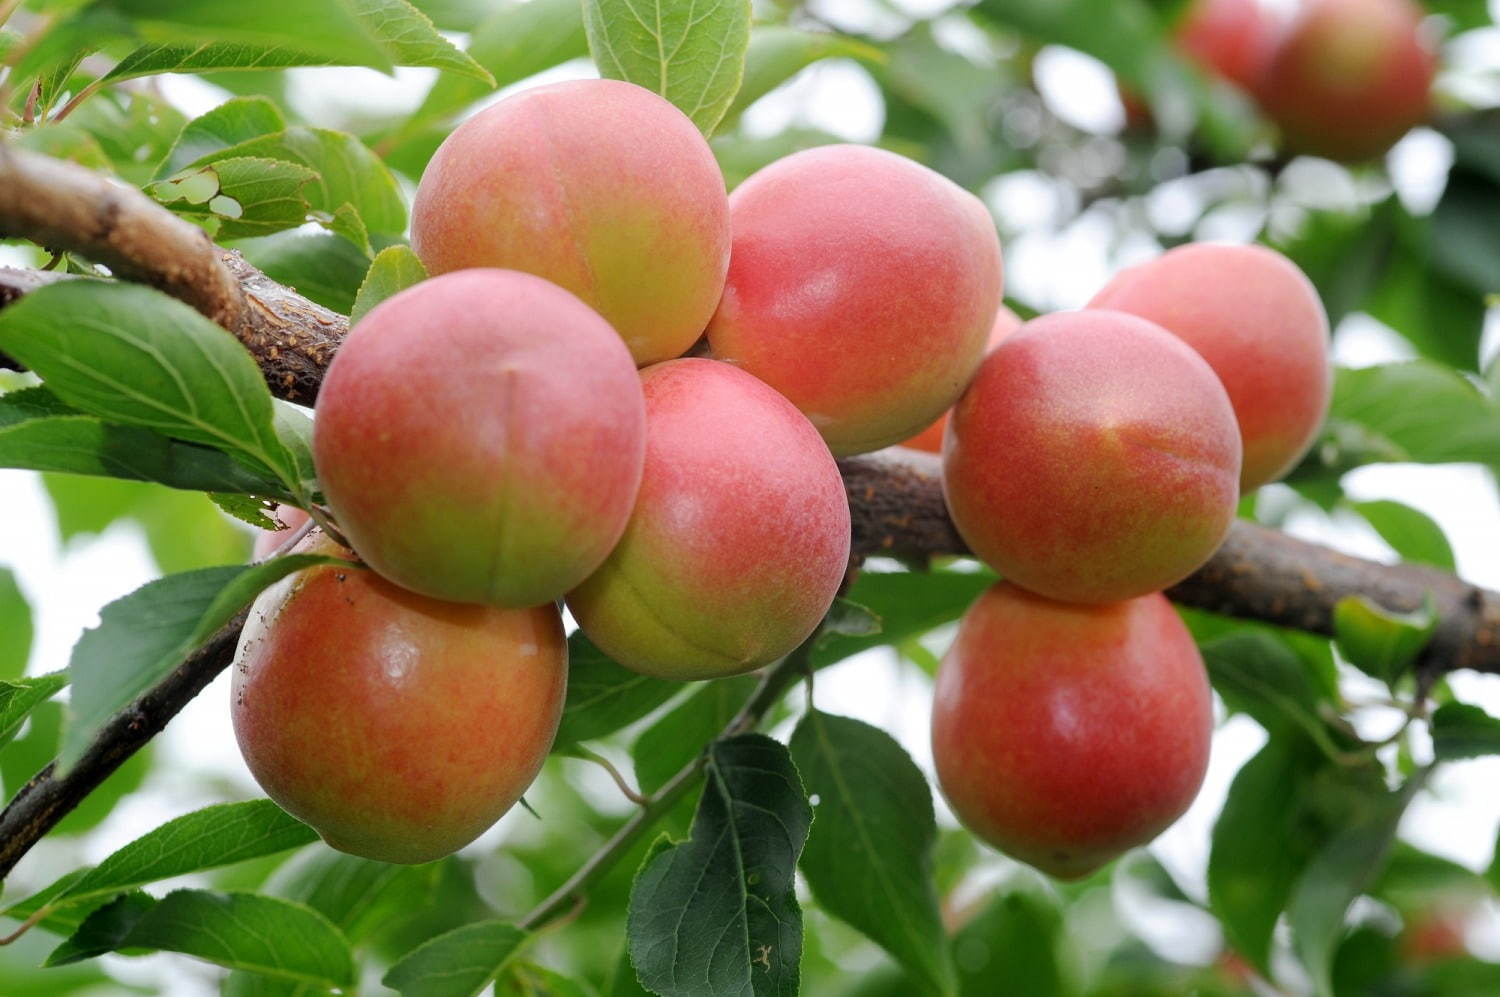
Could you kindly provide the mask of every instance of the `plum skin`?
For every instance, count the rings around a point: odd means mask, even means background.
[[[1053,602],[1003,582],[986,591],[963,616],[956,640],[942,660],[936,680],[932,727],[933,757],[942,790],[960,820],[981,839],[1059,879],[1081,879],[1127,849],[1149,842],[1190,807],[1206,774],[1212,735],[1212,697],[1202,659],[1187,629],[1164,596],[1155,594],[1098,607]]]
[[[506,98],[463,123],[443,142],[425,169],[412,206],[412,245],[433,275],[474,267],[499,267],[537,274],[576,294],[612,324],[639,366],[682,355],[700,336],[722,293],[730,252],[728,202],[722,173],[705,139],[683,112],[651,91],[627,82],[595,79],[564,82],[531,88]]]
[[[567,596],[567,605],[585,633],[618,663],[645,674],[679,680],[714,678],[751,670],[786,655],[812,633],[831,604],[847,568],[851,541],[850,514],[843,482],[833,458],[812,425],[776,391],[742,371],[708,358],[684,358],[646,368],[641,374],[647,408],[647,452],[639,499],[623,538],[598,571]]]
[[[1120,312],[1089,310],[1051,314],[1028,322],[992,352],[954,410],[943,446],[943,491],[953,523],[974,554],[1015,584],[1057,600],[1100,603],[1135,597],[1170,586],[1201,566],[1223,541],[1236,513],[1241,454],[1240,436],[1226,392],[1208,364],[1186,344],[1149,321]]]
[[[433,598],[519,608],[556,600],[600,565],[625,527],[638,488],[645,447],[645,410],[636,371],[627,350],[605,321],[570,293],[538,277],[514,271],[477,269],[447,274],[413,286],[376,306],[352,329],[331,365],[318,397],[313,446],[319,478],[340,529],[366,564],[399,585]]]
[[[518,610],[448,603],[413,594],[354,564],[317,566],[295,573],[263,592],[251,609],[232,672],[232,724],[247,765],[268,796],[340,851],[388,862],[419,863],[443,857],[474,840],[512,806],[539,773],[557,733],[566,684],[568,654],[559,611],[550,605]],[[295,552],[348,557],[348,553],[318,532],[300,542]]]

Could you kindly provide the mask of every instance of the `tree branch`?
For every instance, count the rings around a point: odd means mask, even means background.
[[[108,266],[115,275],[156,287],[189,305],[235,334],[256,357],[272,390],[285,400],[312,405],[322,376],[348,326],[347,319],[265,276],[237,253],[217,248],[203,231],[136,190],[78,165],[0,143],[0,238],[21,237],[47,249],[68,251]],[[0,307],[50,281],[34,272],[0,267]]]
[[[110,720],[75,765],[59,777],[52,762],[23,785],[0,815],[0,881],[29,849],[125,761],[154,737],[176,714],[232,662],[240,631],[249,613],[242,612],[189,657],[163,681],[145,693],[120,714]]]
[[[1363,596],[1393,612],[1409,612],[1421,608],[1430,593],[1441,621],[1423,655],[1423,670],[1441,672],[1463,669],[1500,674],[1500,593],[1472,585],[1448,573],[1420,565],[1386,565],[1347,555],[1251,522],[1237,520],[1224,544],[1202,568],[1166,592],[1177,603],[1222,614],[1332,636],[1334,607],[1345,597]],[[906,558],[969,554],[947,514],[941,491],[940,462],[934,455],[894,449],[839,462],[849,495],[854,529],[854,550],[861,555],[887,554]]]

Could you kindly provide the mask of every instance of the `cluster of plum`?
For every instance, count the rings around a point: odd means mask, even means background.
[[[339,531],[370,570],[322,565],[288,577],[256,602],[234,675],[234,725],[248,765],[269,794],[340,849],[391,861],[427,861],[467,844],[507,810],[535,777],[557,731],[566,678],[562,600],[587,636],[620,665],[654,677],[692,681],[748,672],[785,656],[817,628],[849,569],[851,513],[836,459],[900,443],[933,448],[931,423],[943,420],[943,485],[955,524],[976,555],[1006,577],[967,612],[939,675],[932,736],[942,786],[962,821],[996,846],[1057,875],[1078,875],[1157,832],[1186,808],[1204,775],[1211,722],[1210,694],[1194,642],[1160,591],[1198,568],[1224,539],[1241,493],[1283,473],[1309,445],[1328,405],[1327,323],[1310,283],[1282,256],[1255,247],[1187,246],[1118,276],[1087,309],[1021,322],[1002,305],[1001,246],[984,203],[931,170],[888,151],[842,144],[803,151],[765,167],[730,195],[704,138],[673,105],[632,84],[594,80],[537,87],[506,99],[459,126],[432,158],[414,199],[413,247],[434,276],[383,301],[354,326],[329,369],[318,398],[314,446],[320,482]],[[300,549],[355,556],[316,532]]]
[[[1260,0],[1193,0],[1184,9],[1174,31],[1175,46],[1197,66],[1250,94],[1279,129],[1289,150],[1353,162],[1379,155],[1431,114],[1431,89],[1437,66],[1434,38],[1423,27],[1424,10],[1413,0],[1302,0],[1293,19],[1286,20]],[[1125,94],[1127,115],[1137,123],[1150,117],[1138,98]]]

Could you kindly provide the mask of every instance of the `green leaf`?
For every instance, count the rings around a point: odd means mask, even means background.
[[[314,171],[287,161],[249,157],[240,157],[217,161],[208,166],[187,169],[149,187],[147,193],[207,228],[211,223],[217,237],[227,239],[261,236],[298,227],[307,220],[311,206],[301,192],[306,185],[319,177]]]
[[[579,630],[569,638],[569,670],[566,696],[560,726],[552,751],[558,752],[578,742],[592,740],[614,732],[645,716],[681,690],[682,684],[646,676],[626,669],[609,658]]]
[[[104,77],[109,83],[163,73],[203,73],[238,70],[270,70],[297,67],[343,65],[348,61],[341,54],[306,50],[293,41],[278,45],[211,41],[200,44],[163,43],[144,45],[131,52]],[[352,0],[350,6],[361,22],[397,66],[430,66],[491,84],[492,76],[444,38],[421,11],[402,0]]]
[[[1317,740],[1327,741],[1326,727],[1319,717],[1318,703],[1326,698],[1307,667],[1285,643],[1267,632],[1235,632],[1202,645],[1201,650],[1213,685],[1230,709],[1243,711],[1273,733],[1287,729],[1298,729]]]
[[[506,86],[562,63],[589,55],[583,22],[582,5],[578,0],[507,0],[492,5],[492,11],[473,29],[467,53],[493,77],[496,86]],[[453,75],[444,75],[439,78],[413,118],[416,123],[442,120],[486,94],[488,89],[474,80]]]
[[[1450,572],[1455,571],[1455,561],[1452,549],[1440,526],[1423,512],[1398,502],[1387,500],[1376,500],[1351,503],[1351,507],[1367,520],[1386,543],[1399,554],[1404,561],[1433,565]]]
[[[32,470],[154,482],[185,490],[210,490],[290,497],[286,488],[272,477],[256,473],[218,450],[174,440],[148,429],[110,424],[64,405],[46,388],[36,387],[0,396],[0,466]]]
[[[1078,958],[1066,951],[1066,933],[1056,901],[1029,890],[1014,890],[998,896],[958,931],[952,942],[962,997],[991,997],[996,994],[1014,994],[1029,997],[1070,997],[1078,991],[1069,971]]]
[[[671,777],[704,751],[706,745],[718,736],[749,699],[759,682],[755,676],[742,675],[709,682],[641,733],[631,750],[637,784],[642,793],[653,793],[668,781]]]
[[[57,896],[52,902],[56,906],[76,904],[172,877],[226,865],[295,848],[318,840],[315,831],[288,815],[268,799],[215,805],[175,818],[114,852]]]
[[[822,668],[872,647],[902,642],[921,635],[941,625],[955,621],[974,600],[996,580],[990,572],[962,572],[938,571],[927,573],[863,571],[850,588],[847,601],[863,608],[879,620],[880,631],[864,636],[829,634],[820,637],[812,653],[814,668]]]
[[[1439,707],[1431,717],[1430,728],[1436,760],[1443,761],[1473,758],[1500,753],[1500,720],[1491,716],[1479,706],[1451,701]]]
[[[1500,406],[1454,369],[1428,361],[1413,361],[1337,371],[1329,419],[1330,429],[1359,430],[1374,460],[1410,461],[1423,463],[1478,462],[1500,468]],[[1328,462],[1339,468],[1369,462],[1356,453],[1352,459],[1335,457]],[[1403,399],[1402,405],[1390,404],[1392,398]]]
[[[356,296],[350,318],[352,323],[356,323],[371,309],[393,295],[426,279],[428,275],[425,267],[408,245],[399,245],[386,248],[377,254]]]
[[[84,632],[73,650],[68,670],[73,689],[69,717],[58,769],[65,770],[77,761],[97,733],[113,716],[170,673],[189,654],[250,603],[262,589],[294,571],[319,564],[336,563],[330,558],[312,555],[293,555],[247,566],[234,565],[167,576],[147,584],[101,609],[99,626]]]
[[[368,233],[399,237],[407,223],[406,207],[392,174],[372,151],[350,134],[318,128],[295,126],[232,145],[194,160],[187,166],[200,167],[231,158],[266,158],[290,162],[314,171],[318,175],[303,191],[318,221],[368,251]]]
[[[1393,613],[1361,595],[1344,597],[1334,607],[1335,641],[1343,657],[1368,675],[1391,684],[1411,669],[1419,654],[1429,641],[1439,621],[1430,594],[1425,608],[1413,613]]]
[[[283,900],[256,894],[178,890],[155,902],[141,894],[130,894],[96,912],[48,959],[48,965],[60,965],[112,951],[141,948],[179,952],[225,967],[252,971],[283,979],[331,988],[350,987],[356,978],[350,944],[327,919],[309,908]]]
[[[749,39],[743,80],[726,116],[726,121],[732,121],[754,102],[814,63],[827,58],[853,58],[875,63],[883,62],[886,55],[879,49],[848,37],[824,31],[812,31],[780,25],[754,27]]]
[[[263,97],[239,97],[231,99],[185,124],[157,172],[158,179],[179,172],[192,163],[225,149],[262,136],[281,132],[288,126],[283,114],[273,102]]]
[[[470,997],[480,992],[515,955],[527,937],[527,933],[509,922],[490,920],[464,926],[431,939],[405,955],[385,974],[381,983],[407,997]]]
[[[29,659],[34,633],[30,606],[18,585],[13,570],[0,565],[0,679],[10,679],[22,675]],[[0,396],[0,410],[11,395]],[[3,416],[0,416],[0,440],[3,440]]]
[[[96,0],[91,9],[109,11],[128,17],[148,40],[202,44],[208,42],[236,42],[276,47],[289,46],[337,60],[339,64],[392,69],[392,60],[342,0],[259,0],[253,5],[226,3],[221,0]]]
[[[5,745],[33,708],[49,699],[67,684],[66,672],[54,672],[39,677],[0,681],[0,748]]]
[[[496,997],[597,997],[598,992],[586,983],[568,978],[545,967],[532,963],[520,962],[509,965],[496,982],[495,991]]]
[[[360,943],[385,927],[395,918],[421,910],[433,892],[442,863],[406,866],[370,860],[322,848],[306,851],[276,872],[263,892],[303,904],[326,916],[354,943]]]
[[[711,134],[730,106],[743,78],[750,33],[751,5],[747,0],[712,0],[686,4],[663,0],[584,0],[584,22],[590,49],[603,77],[631,82],[656,92],[683,110],[705,135]]]
[[[493,87],[496,81],[491,74],[441,35],[428,17],[405,0],[349,0],[352,9],[365,27],[391,56],[396,65],[430,67],[472,78]]]
[[[182,303],[142,285],[88,281],[64,281],[40,288],[0,312],[0,348],[42,376],[48,388],[65,402],[108,421],[154,430],[170,437],[209,445],[238,457],[256,472],[273,474],[294,488],[299,484],[284,448],[272,430],[272,398],[251,354],[227,332]]]
[[[1298,878],[1312,855],[1305,830],[1303,795],[1311,789],[1311,775],[1322,761],[1303,737],[1275,736],[1237,773],[1213,830],[1207,877],[1210,905],[1233,948],[1269,978],[1272,932]]]
[[[357,290],[366,274],[370,261],[361,250],[347,240],[328,232],[288,231],[264,238],[235,242],[232,247],[240,250],[248,261],[278,282],[294,287],[300,293],[321,305],[346,316],[353,307]]]
[[[1332,997],[1330,970],[1333,956],[1343,932],[1345,914],[1352,903],[1379,873],[1392,846],[1400,818],[1423,781],[1418,777],[1409,780],[1401,790],[1383,795],[1375,804],[1356,812],[1314,857],[1299,879],[1287,909],[1295,951],[1310,974],[1320,997]]]
[[[820,907],[856,928],[881,945],[932,992],[951,993],[954,989],[954,975],[934,884],[934,851],[937,834],[931,792],[926,779],[903,748],[888,734],[860,721],[809,709],[791,737],[790,750],[807,791],[819,800],[800,866]]]
[[[693,821],[690,841],[660,849],[646,860],[631,890],[626,926],[632,961],[642,985],[664,997],[797,993],[802,942],[802,918],[793,887],[795,867],[813,816],[787,748],[761,734],[746,734],[716,742],[709,748],[705,788]]]

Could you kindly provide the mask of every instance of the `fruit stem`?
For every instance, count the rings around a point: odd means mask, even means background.
[[[641,808],[592,856],[561,886],[517,923],[522,930],[533,931],[553,921],[582,902],[589,888],[611,870],[636,842],[699,781],[707,759],[706,750],[682,768],[657,791],[641,801]],[[718,740],[753,730],[789,687],[807,672],[812,647],[818,638],[817,633],[765,672],[755,691],[720,734]]]

